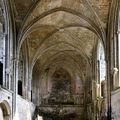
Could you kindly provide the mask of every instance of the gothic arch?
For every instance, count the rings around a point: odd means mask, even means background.
[[[24,40],[25,40],[25,37],[29,32],[30,31],[34,29],[35,23],[39,22],[41,19],[45,18],[45,17],[57,12],[62,12],[60,11],[76,16],[74,17],[78,17],[82,19],[88,24],[89,24],[88,26],[80,25],[76,25],[79,26],[83,26],[83,27],[88,29],[92,31],[99,37],[100,37],[100,38],[103,43],[103,44],[105,48],[105,43],[106,35],[105,37],[104,32],[102,28],[103,27],[99,28],[96,23],[89,18],[87,17],[83,14],[79,12],[75,11],[74,10],[62,7],[57,7],[59,8],[55,8],[49,11],[43,13],[37,17],[32,20],[29,24],[28,26],[27,26],[23,29],[22,29],[20,33],[21,33],[18,38],[19,43],[18,44],[18,48],[17,50],[19,51],[17,51],[19,55],[19,52]],[[57,31],[59,30],[55,30],[55,32]],[[67,27],[62,27],[65,28]]]
[[[11,111],[9,103],[6,101],[2,101],[0,104],[0,108],[3,114],[3,120],[11,120]],[[2,116],[1,115],[1,117],[2,117]]]

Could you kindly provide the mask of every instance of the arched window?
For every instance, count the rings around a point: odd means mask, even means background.
[[[98,49],[97,64],[97,77],[98,75],[97,80],[97,84],[98,90],[97,88],[98,92],[97,91],[98,95],[99,96],[104,97],[105,95],[105,84],[106,70],[105,55],[103,46],[100,41],[98,45]]]

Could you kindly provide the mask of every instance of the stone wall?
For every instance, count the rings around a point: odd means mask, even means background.
[[[112,93],[112,116],[114,120],[120,120],[120,89],[117,90]]]
[[[32,120],[32,116],[34,112],[35,106],[30,102],[22,98],[21,96],[17,95],[17,110],[16,114],[13,118],[13,119],[12,118],[13,105],[12,102],[13,104],[12,92],[7,90],[4,88],[3,89],[0,85],[0,103],[4,103],[2,104],[6,103],[4,104],[7,105],[6,107],[11,109],[7,111],[10,111],[10,116],[11,120],[27,120]]]
[[[20,96],[18,94],[17,99],[17,114],[16,117],[18,118],[14,120],[32,120],[32,117],[34,112],[35,106],[30,102],[24,99]]]
[[[9,110],[10,113],[10,118],[12,118],[12,92],[5,89],[3,89],[0,85],[0,103],[4,104],[6,107],[8,112]]]

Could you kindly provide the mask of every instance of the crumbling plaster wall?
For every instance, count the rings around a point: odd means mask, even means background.
[[[24,99],[20,96],[18,94],[17,99],[17,112],[16,119],[19,120],[32,120],[32,118],[35,108],[34,104],[31,103],[31,102]]]
[[[0,85],[0,103],[4,103],[2,104],[7,103],[9,105],[5,107],[11,108],[9,109],[11,110],[7,110],[10,111],[10,118],[12,118],[12,98],[13,100],[12,96],[12,92],[5,89],[3,89]]]
[[[32,120],[33,112],[34,114],[35,107],[31,102],[24,99],[20,96],[18,94],[16,101],[17,99],[17,110],[16,115],[12,117],[13,105],[12,104],[13,100],[12,96],[12,92],[7,90],[4,88],[0,87],[0,103],[2,103],[7,102],[9,106],[5,106],[8,107],[10,107],[10,116],[11,120]]]
[[[112,118],[115,120],[120,120],[120,89],[117,90],[112,93],[112,98],[111,102],[112,106]]]

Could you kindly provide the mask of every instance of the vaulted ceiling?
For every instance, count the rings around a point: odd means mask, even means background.
[[[110,1],[111,0],[13,0],[15,12],[15,18],[17,26],[18,34],[18,48],[19,50],[25,46],[26,46],[27,50],[27,56],[29,60],[31,70],[33,67],[41,72],[42,72],[49,68],[49,70],[53,71],[61,66],[66,69],[72,74],[78,73],[80,77],[84,77],[86,70],[90,65],[93,53],[99,40],[103,43],[105,48],[105,42],[106,34],[105,36],[106,31],[105,31],[107,23]]]

